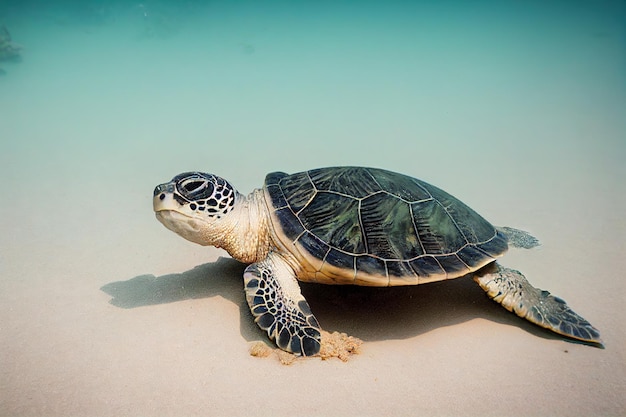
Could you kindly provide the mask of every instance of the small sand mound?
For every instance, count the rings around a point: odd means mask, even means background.
[[[359,349],[363,342],[359,339],[355,337],[349,336],[345,333],[341,333],[337,332],[329,333],[325,331],[322,331],[322,343],[320,351],[320,357],[324,360],[331,358],[336,357],[345,362],[349,359],[350,355],[360,353]]]
[[[284,351],[280,349],[275,349],[276,355],[278,359],[282,365],[289,365],[293,364],[296,360],[300,358],[300,357],[288,352]]]
[[[335,332],[331,333],[322,330],[322,342],[319,357],[323,360],[336,357],[347,363],[351,355],[360,353],[359,349],[363,342],[359,339],[348,335],[344,333]],[[273,352],[282,365],[291,365],[300,357],[276,348],[272,348],[262,341],[257,341],[252,344],[249,351],[251,356],[263,358],[269,357]]]
[[[263,342],[259,341],[255,342],[254,342],[250,348],[249,352],[251,356],[258,357],[267,357],[272,353],[273,349],[268,346]]]
[[[281,364],[286,365],[291,365],[298,357],[290,353],[280,350],[282,349],[273,348],[269,346],[265,343],[261,341],[258,341],[253,343],[250,347],[249,352],[251,356],[255,357],[264,358],[268,357],[273,354],[279,360]]]

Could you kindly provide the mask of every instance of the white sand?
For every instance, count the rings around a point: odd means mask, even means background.
[[[353,11],[347,5],[324,15],[276,8],[265,13],[220,7],[180,22],[180,32],[165,39],[144,37],[135,10],[119,8],[116,20],[102,25],[81,25],[43,9],[35,16],[14,11],[5,18],[15,40],[26,46],[21,64],[2,63],[8,74],[0,79],[0,415],[13,416],[275,416],[292,415],[358,416],[404,415],[523,416],[626,415],[626,276],[626,187],[626,66],[623,9],[605,4],[593,9],[494,9]],[[151,211],[152,188],[183,170],[200,169],[223,175],[244,193],[262,184],[265,173],[274,170],[293,171],[338,164],[381,166],[425,179],[456,195],[494,223],[527,229],[543,241],[540,249],[510,252],[502,263],[523,271],[533,284],[557,294],[601,330],[606,350],[568,342],[538,329],[495,305],[470,279],[392,290],[306,286],[303,290],[324,329],[363,338],[362,353],[349,361],[308,359],[283,367],[275,359],[250,357],[248,348],[265,337],[254,325],[244,300],[240,265],[220,251],[187,243],[159,225]]]

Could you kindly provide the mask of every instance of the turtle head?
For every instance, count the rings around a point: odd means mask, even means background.
[[[159,185],[154,189],[153,198],[153,207],[157,218],[164,226],[190,241],[203,245],[212,245],[216,246],[228,223],[225,218],[233,209],[239,194],[227,181],[220,177],[211,174],[198,172],[186,172],[176,176],[169,182]]]

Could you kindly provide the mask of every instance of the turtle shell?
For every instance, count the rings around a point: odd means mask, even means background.
[[[318,169],[294,174],[272,173],[266,177],[265,188],[266,196],[271,213],[275,242],[279,250],[289,252],[292,256],[285,257],[292,262],[299,280],[334,284],[349,284],[379,286],[409,285],[463,276],[493,261],[507,250],[507,239],[491,224],[462,202],[440,189],[415,178],[380,169],[353,167],[335,167]]]

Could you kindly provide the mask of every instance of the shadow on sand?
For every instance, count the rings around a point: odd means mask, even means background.
[[[335,286],[301,283],[302,292],[323,328],[328,331],[344,332],[366,341],[410,338],[438,328],[459,324],[477,318],[481,318],[500,323],[520,327],[534,335],[551,339],[563,339],[516,316],[490,300],[479,286],[469,277],[417,286],[382,288],[347,286]],[[100,289],[112,297],[110,303],[121,308],[130,309],[137,307],[169,303],[191,299],[223,297],[239,306],[241,335],[249,341],[262,339],[264,333],[255,325],[244,296],[242,277],[245,265],[229,258],[219,258],[216,262],[204,264],[182,273],[159,276],[141,275],[126,281],[111,282]]]

